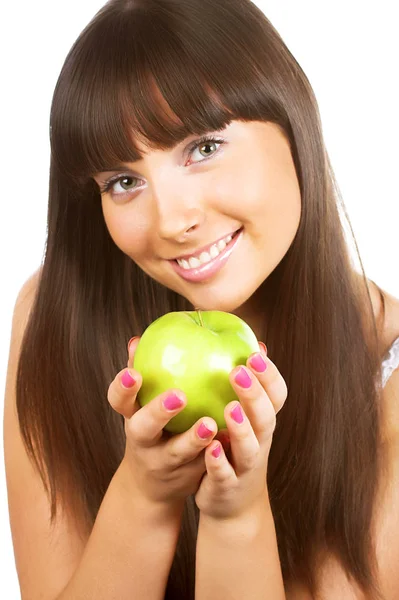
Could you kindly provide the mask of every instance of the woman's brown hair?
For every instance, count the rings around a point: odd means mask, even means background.
[[[371,598],[378,598],[373,520],[381,477],[381,348],[363,266],[361,278],[356,272],[344,233],[343,215],[349,222],[324,144],[318,106],[307,77],[268,19],[250,0],[113,0],[101,9],[77,39],[66,58],[55,89],[50,117],[51,159],[47,242],[39,284],[25,335],[18,367],[17,406],[23,439],[50,495],[53,521],[61,505],[73,514],[85,514],[84,521],[90,531],[109,483],[123,456],[126,441],[122,417],[114,412],[107,401],[107,387],[127,361],[126,343],[132,335],[140,335],[153,320],[169,311],[193,309],[187,300],[151,279],[114,244],[104,223],[100,194],[92,174],[141,158],[135,142],[143,139],[150,148],[169,149],[188,136],[222,128],[232,120],[272,122],[280,127],[289,143],[301,191],[302,207],[300,225],[290,249],[259,290],[268,320],[262,339],[288,386],[288,398],[277,418],[267,478],[285,584],[301,580],[316,594],[318,558],[325,549],[335,555],[349,574]],[[198,514],[193,496],[186,503],[182,527],[165,598],[194,598],[195,554]]]

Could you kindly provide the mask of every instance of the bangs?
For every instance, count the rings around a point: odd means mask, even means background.
[[[243,34],[235,36],[220,28],[210,14],[206,20],[201,14],[201,3],[194,2],[186,15],[182,13],[182,6],[174,5],[174,13],[154,1],[146,0],[146,11],[137,3],[125,3],[123,11],[120,3],[110,3],[103,8],[77,39],[64,64],[54,94],[51,113],[51,146],[52,158],[60,172],[81,183],[101,171],[111,170],[122,162],[133,162],[142,158],[137,143],[152,149],[168,149],[190,136],[221,129],[234,119],[251,120],[276,120],[279,111],[271,93],[265,88],[259,93],[261,85],[259,70],[250,58],[242,53]]]

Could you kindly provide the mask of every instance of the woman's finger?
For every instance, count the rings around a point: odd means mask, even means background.
[[[218,430],[216,422],[211,417],[203,417],[190,428],[186,431],[180,434],[175,435],[166,442],[164,449],[164,455],[167,462],[167,466],[171,468],[176,467],[182,464],[191,462],[209,445],[214,438]]]
[[[233,466],[237,476],[250,470],[255,466],[258,460],[260,449],[260,444],[256,436],[250,421],[245,413],[243,406],[238,401],[234,401],[225,406],[224,416],[229,431],[231,452]]]
[[[266,392],[277,414],[279,412],[284,404],[288,394],[287,386],[285,381],[281,374],[270,358],[261,352],[250,355],[246,363],[247,368],[252,371]]]
[[[268,396],[267,390],[258,379],[259,375],[255,375],[248,367],[242,366],[238,366],[231,372],[229,377],[232,386],[251,424],[254,433],[260,444],[269,443],[276,425],[276,413],[273,404]],[[232,442],[232,437],[230,432],[231,444]]]
[[[164,428],[173,417],[183,410],[187,403],[187,399],[185,395],[181,390],[175,389],[171,389],[156,397],[139,409],[133,416],[126,425],[127,431],[132,437],[136,445],[144,447],[150,447],[155,445],[162,436]]]
[[[230,485],[233,486],[237,483],[237,475],[233,467],[230,463],[227,457],[222,444],[219,442],[214,441],[206,448],[205,455],[205,463],[208,476],[210,480],[215,484],[217,484],[222,488]]]
[[[130,419],[140,407],[136,401],[137,394],[142,384],[142,378],[139,372],[130,369],[124,369],[119,373],[111,383],[108,389],[108,401],[113,409],[127,419]]]

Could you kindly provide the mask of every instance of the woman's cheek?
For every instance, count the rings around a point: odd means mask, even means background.
[[[138,217],[129,217],[128,212],[120,211],[117,215],[113,210],[108,207],[103,207],[103,211],[105,223],[111,237],[118,248],[123,252],[133,258],[141,254],[144,250],[148,242],[148,227],[145,222],[141,223]]]

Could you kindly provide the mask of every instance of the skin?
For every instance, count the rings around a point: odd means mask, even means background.
[[[102,195],[102,207],[107,228],[116,245],[152,278],[183,296],[195,307],[205,310],[220,310],[234,313],[247,321],[257,334],[259,330],[256,290],[280,262],[288,250],[298,229],[301,211],[300,189],[289,145],[280,128],[273,123],[232,121],[222,132],[210,132],[217,139],[223,139],[225,144],[198,147],[189,153],[186,146],[198,138],[191,136],[170,150],[149,150],[142,144],[143,159],[134,163],[125,163],[126,171],[108,171],[96,174],[94,178],[100,187],[114,174],[129,177],[113,184],[112,189]],[[243,238],[222,270],[213,277],[201,283],[187,282],[178,275],[167,260],[188,254],[233,232],[244,226]]]

